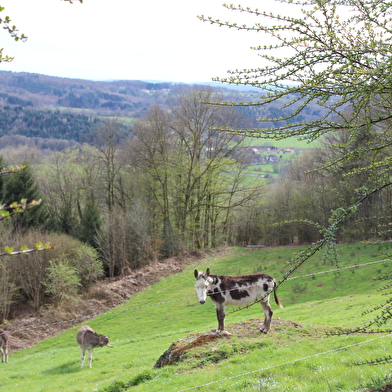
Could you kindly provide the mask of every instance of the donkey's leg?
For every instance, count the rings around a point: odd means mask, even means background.
[[[8,363],[8,343],[5,348],[5,362]]]
[[[92,358],[93,348],[92,348],[90,349],[89,350],[89,356],[88,361],[89,359],[89,367],[92,368]]]
[[[260,329],[260,332],[265,333],[267,333],[269,331],[271,323],[273,312],[271,307],[269,303],[269,296],[265,298],[265,299],[260,301],[262,307],[264,312],[265,320],[264,318],[264,323]]]
[[[80,366],[83,367],[84,367],[85,357],[85,351],[86,349],[82,347],[81,350],[81,361]]]
[[[2,362],[5,362],[5,353],[3,348],[1,346],[0,350],[2,359]]]
[[[218,322],[218,327],[217,332],[223,332],[224,330],[224,322],[225,316],[226,306],[222,304],[218,304],[217,306],[216,304],[216,311]]]

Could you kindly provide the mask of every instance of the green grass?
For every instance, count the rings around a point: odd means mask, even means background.
[[[271,146],[279,148],[283,148],[290,147],[298,149],[305,149],[314,148],[318,147],[319,143],[317,140],[309,143],[308,141],[304,140],[300,140],[295,137],[291,137],[280,140],[269,139],[255,138],[246,138],[246,143],[249,143],[250,146]]]
[[[278,295],[285,308],[279,309],[271,300],[275,319],[280,318],[283,323],[273,327],[268,335],[259,334],[256,327],[244,325],[245,321],[263,318],[259,304],[238,312],[229,312],[226,318],[227,330],[239,331],[236,326],[242,326],[241,332],[235,333],[229,338],[216,341],[190,352],[185,360],[175,365],[153,370],[154,364],[171,343],[192,333],[205,332],[217,326],[214,307],[210,301],[203,305],[198,304],[194,289],[193,268],[204,270],[209,267],[212,273],[237,275],[262,271],[273,275],[279,280],[287,269],[288,263],[301,248],[281,247],[253,251],[241,248],[232,248],[225,256],[206,258],[134,296],[131,300],[86,323],[100,333],[108,334],[113,348],[106,347],[94,350],[92,369],[79,367],[80,355],[75,336],[79,325],[64,333],[44,341],[31,348],[10,354],[9,364],[0,364],[0,390],[11,392],[60,391],[64,392],[93,391],[103,392],[134,391],[173,392],[201,386],[191,390],[229,392],[240,391],[358,391],[358,387],[379,383],[389,374],[390,366],[354,366],[353,362],[363,361],[390,355],[391,339],[373,335],[329,336],[325,332],[336,327],[351,327],[362,325],[375,315],[360,316],[362,312],[377,305],[382,299],[377,289],[386,283],[370,279],[390,269],[389,261],[356,268],[287,280],[279,288]],[[379,252],[388,251],[390,244],[350,244],[340,246],[341,267],[380,260],[386,257]],[[336,269],[334,265],[323,264],[321,255],[316,255],[293,276],[299,276]],[[292,321],[300,325],[295,327]]]

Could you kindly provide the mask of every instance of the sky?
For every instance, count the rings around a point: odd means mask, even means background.
[[[254,68],[260,66],[260,58],[256,51],[249,49],[253,45],[266,44],[257,33],[239,31],[216,26],[199,20],[197,15],[203,15],[226,21],[243,22],[245,15],[229,11],[222,6],[223,0],[200,0],[196,1],[176,0],[86,0],[81,4],[75,0],[73,4],[58,0],[2,0],[0,4],[5,8],[0,17],[9,16],[20,32],[29,37],[26,42],[14,42],[7,32],[0,29],[0,45],[3,49],[3,55],[15,57],[11,63],[0,63],[0,70],[35,73],[53,76],[93,80],[147,80],[191,83],[210,82],[213,77],[226,77],[229,69]],[[267,3],[283,5],[272,0],[243,0],[242,5],[256,8]],[[261,19],[252,19],[247,15],[247,26]]]

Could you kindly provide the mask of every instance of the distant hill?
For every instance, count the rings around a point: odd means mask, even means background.
[[[153,103],[165,105],[166,98],[189,90],[195,86],[183,83],[142,81],[134,80],[95,81],[55,77],[37,74],[0,71],[0,145],[6,142],[4,136],[20,135],[30,138],[51,138],[83,142],[85,133],[90,129],[92,125],[97,124],[105,117],[116,117],[121,119],[131,133],[132,120],[142,117]],[[239,101],[256,100],[260,93],[239,87],[235,89],[214,83],[205,83],[221,93],[226,101]],[[253,126],[260,126],[255,119],[259,116],[281,117],[282,111],[276,106],[270,105],[267,109],[247,108],[239,109],[253,121]],[[310,110],[307,116],[319,115],[320,107],[315,107],[314,111]]]

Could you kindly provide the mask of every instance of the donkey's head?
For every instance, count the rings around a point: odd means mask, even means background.
[[[197,295],[200,303],[203,304],[206,302],[208,288],[209,286],[213,281],[211,277],[210,276],[210,271],[208,267],[206,271],[206,272],[199,271],[195,270],[194,273],[195,279],[196,277],[196,282],[195,286]]]
[[[110,347],[114,347],[109,344],[109,336],[102,335],[100,334],[96,334],[96,335],[98,338],[98,346],[101,347],[105,346]]]

